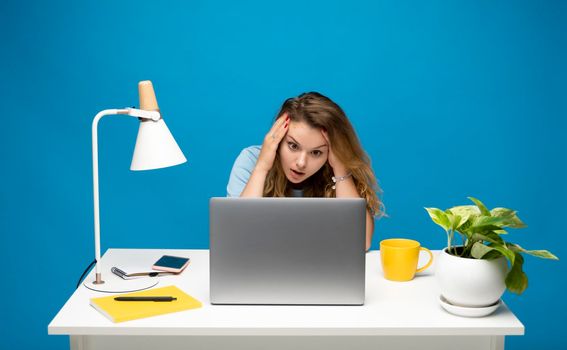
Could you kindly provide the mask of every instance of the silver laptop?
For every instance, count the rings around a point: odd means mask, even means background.
[[[363,305],[365,292],[365,242],[366,208],[365,199],[309,198],[211,198],[210,203],[210,298],[212,304],[300,304],[323,305]]]

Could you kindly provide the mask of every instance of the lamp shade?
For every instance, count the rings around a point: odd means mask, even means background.
[[[186,159],[182,152],[162,118],[157,121],[146,119],[141,120],[130,170],[148,170],[162,168],[177,165],[186,162]],[[150,111],[159,111],[159,109],[152,82],[148,80],[144,81],[140,81],[138,85],[139,93],[140,109]]]
[[[149,120],[144,120],[140,122],[135,148],[130,169],[135,171],[140,170],[148,170],[162,168],[177,165],[186,162],[186,158],[179,147],[168,128],[163,119],[157,121]]]

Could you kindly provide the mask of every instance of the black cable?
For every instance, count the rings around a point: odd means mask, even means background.
[[[81,282],[85,276],[94,264],[97,262],[96,259],[92,261],[87,268],[86,268],[81,276],[78,281],[77,284],[76,288],[78,288],[80,286]]]

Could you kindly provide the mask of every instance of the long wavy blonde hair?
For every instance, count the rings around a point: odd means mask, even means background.
[[[380,190],[370,164],[370,159],[362,148],[354,130],[343,110],[330,99],[317,92],[309,92],[286,100],[277,115],[276,119],[286,112],[291,121],[304,122],[311,127],[327,131],[333,151],[337,157],[351,172],[355,185],[360,196],[366,199],[368,209],[373,216],[383,215],[382,204],[377,194]],[[332,186],[333,171],[327,161],[321,169],[305,181],[303,193],[307,197],[336,197],[336,193]],[[291,184],[287,179],[281,165],[280,156],[278,151],[272,168],[267,175],[263,193],[264,197],[283,197],[290,196],[291,190]]]

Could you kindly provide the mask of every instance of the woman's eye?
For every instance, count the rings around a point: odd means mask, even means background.
[[[297,150],[298,148],[297,144],[296,144],[292,142],[288,142],[288,147],[292,150]]]
[[[322,152],[320,150],[316,150],[311,153],[316,157],[318,157],[322,155]]]

